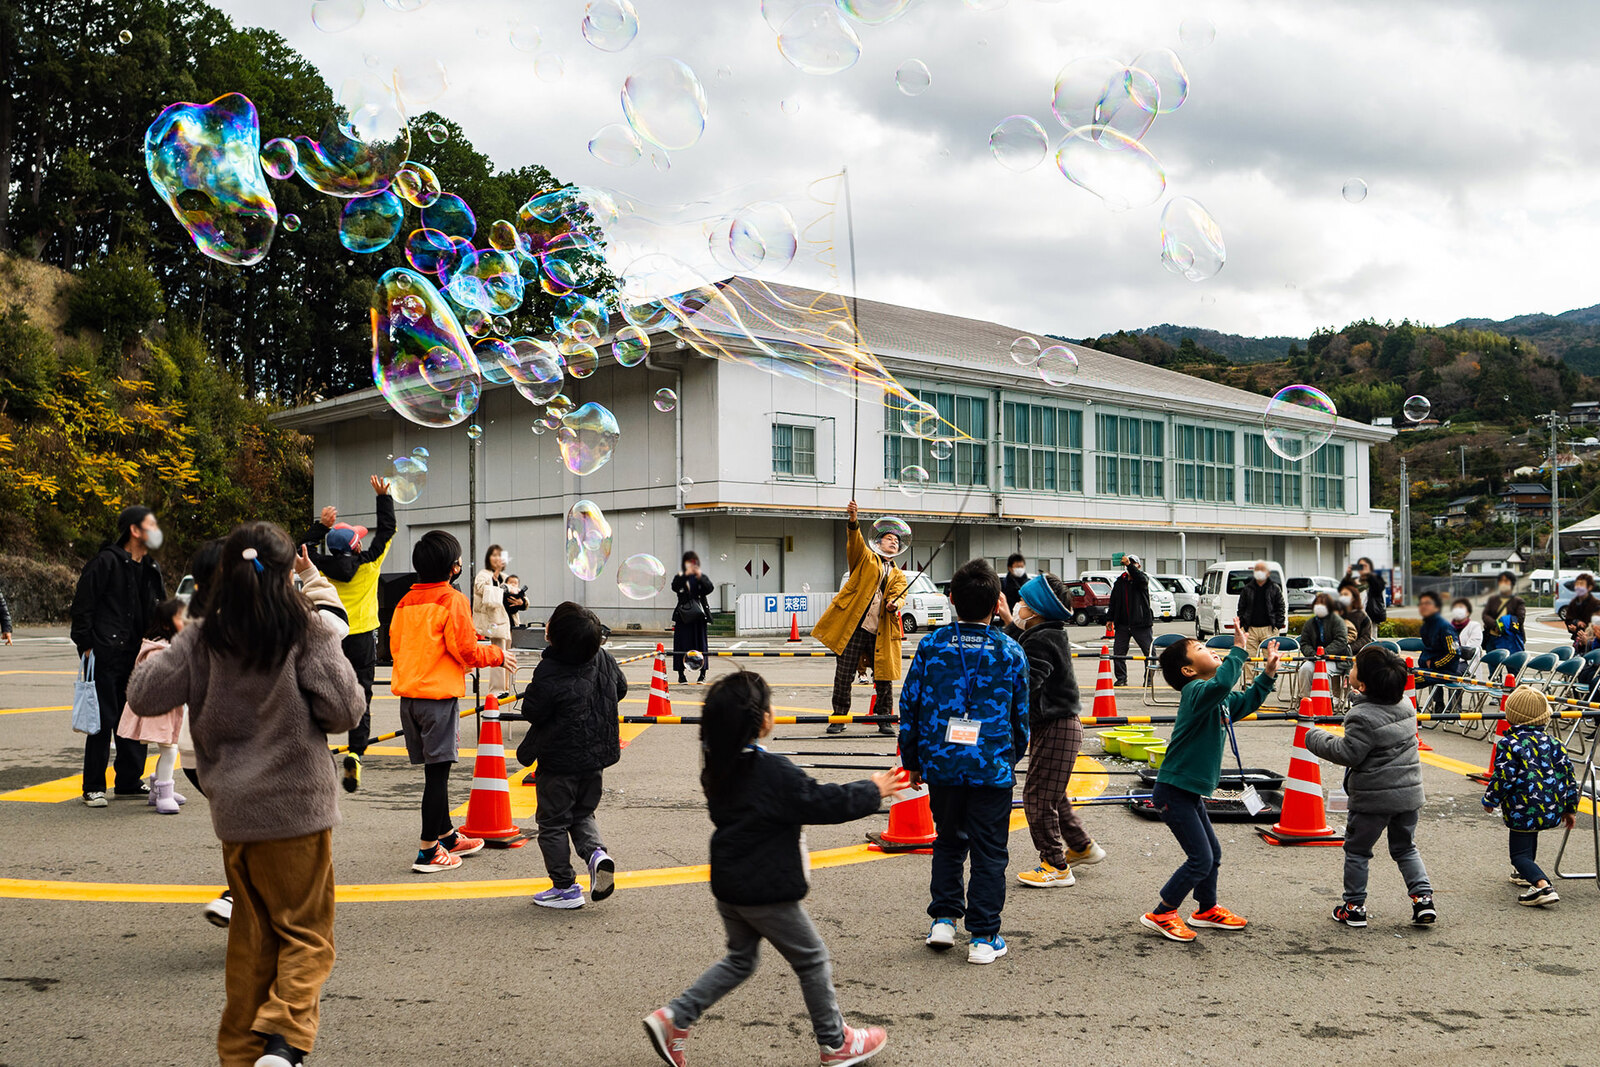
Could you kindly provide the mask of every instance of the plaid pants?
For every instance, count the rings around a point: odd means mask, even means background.
[[[1091,841],[1066,793],[1083,737],[1083,726],[1077,717],[1054,719],[1032,731],[1030,744],[1029,763],[1023,793],[1023,806],[1033,841],[1043,861],[1057,868],[1066,867],[1065,847],[1077,851],[1087,848]]]
[[[837,659],[832,700],[832,705],[835,715],[846,715],[851,713],[851,686],[859,664],[864,656],[870,664],[874,658],[877,635],[858,627]],[[892,683],[886,679],[874,681],[877,700],[876,714],[893,715],[893,692]]]

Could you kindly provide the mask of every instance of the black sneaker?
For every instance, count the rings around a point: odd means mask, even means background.
[[[149,784],[145,782],[141,782],[137,788],[129,790],[117,788],[113,790],[113,796],[120,797],[139,797],[148,799],[150,792]]]
[[[361,778],[362,764],[361,758],[353,753],[347,753],[343,759],[343,769],[342,788],[348,793],[354,793],[359,787]]]
[[[888,723],[880,723],[878,726],[878,734],[885,736],[895,736],[897,732],[893,725]]]
[[[1342,903],[1333,908],[1332,916],[1334,920],[1350,927],[1360,928],[1368,926],[1368,915],[1365,905]]]
[[[841,723],[831,723],[827,726],[826,733],[832,735],[842,734],[845,730],[845,724]]]
[[[281,1035],[267,1035],[264,1054],[255,1061],[255,1067],[302,1067],[304,1060],[304,1053],[290,1046]]]
[[[1413,913],[1412,924],[1420,926],[1434,924],[1437,919],[1437,913],[1434,907],[1431,894],[1411,896]]]
[[[203,910],[203,914],[206,920],[215,927],[226,929],[230,925],[233,903],[231,891],[224,891],[220,896],[207,904]]]
[[[1542,907],[1559,901],[1559,896],[1553,886],[1548,885],[1531,887],[1517,897],[1519,905],[1531,907]]]

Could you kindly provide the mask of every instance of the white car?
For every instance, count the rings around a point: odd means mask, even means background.
[[[1225,631],[1237,615],[1239,591],[1248,583],[1253,581],[1254,560],[1216,562],[1207,571],[1202,581],[1196,619],[1196,637],[1202,639]],[[1278,563],[1268,561],[1269,581],[1275,581],[1282,587],[1284,581],[1282,569]]]
[[[948,598],[938,590],[930,577],[925,572],[912,575],[901,611],[902,626],[906,634],[945,625],[952,621],[953,616]]]
[[[1176,574],[1158,574],[1150,576],[1159,583],[1174,597],[1179,619],[1192,622],[1197,617],[1200,592],[1200,583],[1195,579],[1186,575]]]
[[[1309,613],[1318,594],[1325,592],[1338,597],[1338,583],[1335,579],[1325,576],[1289,577],[1285,583],[1286,608],[1290,614]]]
[[[1149,596],[1153,617],[1159,620],[1169,620],[1177,617],[1178,609],[1174,596],[1168,591],[1156,576],[1147,575]],[[1084,571],[1081,576],[1101,579],[1114,587],[1116,580],[1124,571]]]

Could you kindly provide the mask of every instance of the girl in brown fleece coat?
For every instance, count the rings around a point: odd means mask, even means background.
[[[334,880],[331,859],[331,828],[339,822],[336,775],[326,736],[356,727],[364,710],[363,693],[334,633],[312,622],[312,604],[291,585],[294,545],[282,529],[268,522],[236,527],[225,543],[205,618],[178,635],[167,652],[141,663],[129,682],[128,704],[138,716],[158,715],[187,702],[200,785],[208,799],[234,901],[226,964],[226,1003],[217,1041],[222,1067],[297,1067],[313,1045],[318,1023],[320,991],[333,965]]]

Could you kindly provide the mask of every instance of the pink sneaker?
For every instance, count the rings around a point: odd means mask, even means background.
[[[669,1009],[663,1008],[657,1010],[643,1020],[643,1024],[652,1041],[652,1045],[664,1061],[677,1067],[686,1067],[685,1047],[689,1029],[677,1027]]]
[[[821,1067],[845,1067],[863,1062],[880,1052],[887,1043],[886,1031],[880,1027],[869,1027],[857,1030],[846,1025],[843,1044],[836,1050],[821,1050],[820,1059]]]

